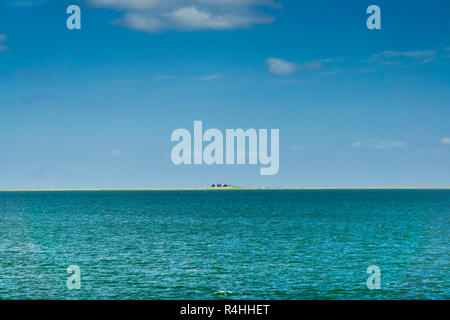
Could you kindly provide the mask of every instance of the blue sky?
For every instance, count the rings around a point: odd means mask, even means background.
[[[210,0],[188,1],[172,0],[6,1],[0,7],[0,188],[183,187],[200,187],[219,182],[245,186],[324,187],[450,187],[450,5],[448,1],[330,1]],[[192,129],[194,120],[202,120],[204,128],[280,128],[280,170],[276,176],[261,176],[256,165],[175,166],[170,159],[172,131],[178,128]],[[79,4],[82,12],[82,30],[66,29],[66,9],[69,4]],[[365,9],[373,3],[381,7],[382,30],[367,30]]]

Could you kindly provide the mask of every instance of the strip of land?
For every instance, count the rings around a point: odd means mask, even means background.
[[[211,190],[215,191],[226,190],[450,190],[450,187],[323,187],[321,188],[285,187],[213,187],[205,187],[201,188],[78,188],[56,189],[28,189],[24,188],[20,189],[0,189],[0,192],[47,192],[78,191],[194,191]]]

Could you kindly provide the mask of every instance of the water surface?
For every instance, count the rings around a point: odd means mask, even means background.
[[[449,269],[450,190],[224,190],[220,191],[126,191],[0,192],[0,299],[287,299],[450,299]],[[375,264],[381,268],[381,290],[368,290],[366,268]],[[81,290],[67,290],[68,265],[78,265],[81,269]]]

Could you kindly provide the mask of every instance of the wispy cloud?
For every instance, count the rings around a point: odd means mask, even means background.
[[[167,75],[164,75],[160,76],[155,76],[154,75],[153,80],[159,81],[168,80],[176,79],[174,78],[176,77]]]
[[[9,78],[20,79],[37,79],[46,77],[46,75],[40,72],[35,71],[31,70],[18,70],[14,71],[10,70],[0,70],[0,76],[5,76]]]
[[[131,29],[150,32],[156,32],[164,30],[170,30],[189,31],[206,29],[217,30],[227,30],[250,27],[259,24],[265,24],[273,22],[274,18],[266,13],[262,13],[258,8],[263,6],[275,8],[279,6],[274,0],[196,0],[198,1],[181,0],[88,0],[88,4],[95,7],[106,8],[120,11],[125,14],[121,17],[113,22],[116,24],[122,25]]]
[[[29,7],[33,6],[40,5],[47,2],[47,0],[25,0],[21,1],[15,0],[4,0],[4,4],[3,2],[2,5],[13,7]]]
[[[64,98],[64,96],[56,94],[50,93],[40,93],[38,94],[30,94],[22,96],[19,98],[20,102],[27,104],[40,103],[55,101],[57,101]]]
[[[5,51],[8,50],[7,46],[4,44],[7,40],[7,38],[5,34],[0,34],[0,53]]]
[[[331,62],[331,59],[315,60],[307,62],[301,64],[290,62],[279,58],[271,57],[266,59],[266,64],[268,67],[270,73],[280,75],[287,75],[292,73],[305,71],[318,70],[324,68],[326,62]]]
[[[321,69],[325,67],[325,63],[333,61],[330,59],[324,59],[322,60],[315,60],[304,63],[297,66],[297,71],[304,71],[317,70]]]
[[[398,51],[388,50],[377,54],[373,55],[369,61],[375,61],[382,64],[387,64],[400,63],[404,59],[416,61],[420,61],[424,63],[430,62],[436,58],[437,51],[433,50],[411,51]]]
[[[96,82],[90,83],[87,85],[96,86],[129,86],[138,85],[142,83],[142,81],[141,80],[129,79],[123,79],[121,80],[114,80],[102,82]]]
[[[217,73],[213,74],[210,74],[202,76],[182,78],[169,75],[165,75],[155,76],[152,79],[155,81],[161,81],[172,80],[177,79],[186,81],[189,80],[208,81],[214,80],[218,79],[223,78],[223,74]]]
[[[119,157],[124,156],[124,153],[117,149],[113,149],[115,150],[112,150],[111,155],[113,157]]]
[[[212,74],[208,75],[200,77],[194,77],[193,80],[207,81],[219,79],[223,77],[223,75],[219,74]]]
[[[139,84],[142,82],[139,80],[119,80],[115,81],[112,81],[111,84],[116,85],[130,85]]]
[[[408,145],[404,142],[398,141],[375,140],[370,140],[365,142],[357,141],[352,143],[352,147],[357,148],[364,148],[381,149],[386,150],[390,149],[403,148],[407,146]]]
[[[445,137],[441,139],[441,144],[446,145],[450,145],[450,137]]]

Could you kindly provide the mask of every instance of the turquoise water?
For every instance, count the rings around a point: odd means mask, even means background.
[[[450,299],[449,266],[450,190],[295,190],[223,191],[137,191],[73,192],[0,192],[0,299],[11,299],[272,299]],[[366,268],[376,264],[381,270],[381,290],[368,290]],[[78,265],[81,270],[81,290],[67,290],[68,265]]]

